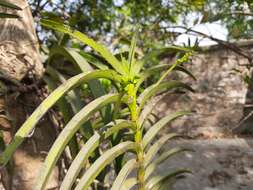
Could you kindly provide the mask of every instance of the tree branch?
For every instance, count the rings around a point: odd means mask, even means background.
[[[205,38],[207,38],[230,50],[244,57],[249,60],[250,65],[252,65],[252,61],[253,59],[251,55],[243,50],[243,49],[232,43],[225,41],[219,39],[214,37],[201,32],[194,30],[193,29],[182,26],[169,26],[165,28],[179,28],[184,29],[186,30],[186,34],[191,32],[201,36]]]

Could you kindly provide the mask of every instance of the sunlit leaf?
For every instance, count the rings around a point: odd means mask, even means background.
[[[160,120],[153,126],[152,126],[144,136],[143,139],[143,144],[144,148],[149,144],[162,128],[166,126],[166,124],[167,124],[175,119],[185,115],[191,114],[191,112],[187,111],[179,111],[181,112],[176,112],[170,115],[168,115],[164,117]]]
[[[136,144],[133,142],[123,142],[119,144],[107,151],[98,158],[92,165],[84,174],[80,180],[75,190],[87,190],[92,182],[105,166],[109,164],[117,157],[123,153],[127,152],[125,151],[133,150],[136,148]]]
[[[60,190],[64,190],[71,189],[71,188],[75,181],[78,176],[79,173],[84,166],[92,152],[97,148],[99,144],[100,137],[96,132],[86,143],[80,150],[78,154],[74,160],[73,161],[65,176],[61,185]]]
[[[52,29],[55,30],[65,33],[66,33],[75,38],[88,45],[89,46],[101,55],[111,65],[115,70],[121,74],[125,74],[124,70],[121,64],[109,51],[106,47],[96,42],[95,41],[84,34],[78,31],[71,29],[70,27],[54,21],[43,19],[45,20],[41,20],[41,23],[42,25]]]
[[[135,159],[132,159],[125,163],[125,164],[119,173],[117,177],[114,182],[112,187],[111,190],[117,190],[122,189],[123,184],[128,175],[133,169],[137,167],[137,164]]]
[[[187,173],[191,173],[191,171],[186,169],[180,169],[182,170],[177,170],[173,172],[169,172],[168,174],[162,175],[158,175],[151,178],[146,185],[146,189],[148,190],[152,190],[155,186],[159,185],[165,181],[166,179],[166,181],[176,177],[179,175],[181,175]]]
[[[177,155],[182,152],[189,151],[193,151],[190,149],[178,147],[174,147],[176,148],[173,148],[167,151],[162,153],[161,155],[156,158],[155,159],[155,160],[148,165],[145,171],[145,180],[147,180],[150,175],[154,172],[157,167],[158,169],[159,164],[161,164],[166,160],[172,156]]]
[[[194,92],[194,91],[190,86],[186,84],[181,82],[175,81],[169,80],[171,81],[163,82],[160,84],[155,84],[145,89],[143,93],[139,96],[137,101],[138,101],[140,105],[139,107],[140,111],[144,106],[147,101],[148,100],[155,95],[164,91],[168,91],[173,89],[176,88],[181,88],[186,89],[190,91]]]
[[[43,101],[37,108],[33,113],[18,130],[13,138],[12,142],[7,146],[5,150],[0,156],[0,163],[3,165],[7,164],[7,163],[12,155],[19,145],[20,145],[33,129],[35,126],[47,111],[62,97],[69,91],[80,84],[88,81],[93,79],[102,78],[106,78],[117,81],[121,81],[121,77],[116,74],[115,72],[109,70],[106,70],[102,71],[94,71],[90,73],[86,74],[80,74],[71,78],[65,83],[60,86]]]
[[[115,102],[117,100],[118,96],[117,94],[111,94],[100,97],[94,100],[88,104],[74,116],[64,128],[63,130],[58,136],[50,150],[42,167],[39,173],[39,177],[38,177],[35,190],[40,190],[44,188],[46,184],[52,170],[60,156],[62,152],[65,148],[69,141],[82,125],[84,123],[88,120],[90,116],[100,109],[108,104]]]
[[[148,150],[145,156],[144,164],[145,168],[151,161],[158,152],[167,141],[171,139],[180,136],[177,134],[171,133],[173,134],[167,134],[158,139]]]

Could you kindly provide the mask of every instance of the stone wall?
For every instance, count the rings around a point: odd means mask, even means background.
[[[186,116],[174,122],[168,130],[177,131],[195,137],[203,136],[210,138],[219,138],[232,135],[231,131],[235,128],[249,123],[250,120],[242,121],[249,112],[249,110],[245,109],[246,95],[248,91],[248,86],[242,78],[245,74],[250,75],[250,71],[244,66],[249,63],[247,59],[228,49],[217,46],[209,47],[207,51],[200,53],[193,58],[192,63],[187,64],[187,68],[197,77],[197,82],[182,74],[178,74],[178,76],[188,83],[192,84],[192,87],[197,91],[194,93],[187,93],[183,95],[169,94],[162,98],[162,99],[155,108],[154,112],[160,117],[177,110],[193,110],[194,114],[190,116]],[[249,52],[253,46],[252,42],[245,44],[241,43],[237,44],[245,51]],[[242,73],[234,72],[239,69]],[[249,95],[253,93],[248,93]]]

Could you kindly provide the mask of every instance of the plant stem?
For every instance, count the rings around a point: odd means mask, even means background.
[[[135,139],[135,141],[138,145],[138,147],[136,151],[137,155],[138,170],[137,173],[138,186],[138,190],[145,190],[144,175],[145,175],[144,162],[144,152],[142,144],[142,132],[139,126],[139,129],[136,130]]]
[[[144,161],[144,152],[142,140],[142,130],[141,126],[138,122],[138,109],[136,97],[136,91],[134,90],[135,88],[133,84],[129,84],[128,88],[127,86],[127,91],[129,99],[129,101],[128,105],[131,113],[131,120],[135,125],[136,130],[135,133],[135,141],[137,145],[137,149],[136,150],[138,167],[137,176],[138,186],[138,190],[145,190],[145,183],[144,178],[145,174]]]

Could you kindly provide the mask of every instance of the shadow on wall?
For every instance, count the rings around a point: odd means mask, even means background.
[[[253,70],[251,74],[251,79],[249,84],[248,85],[245,101],[245,104],[243,110],[243,116],[240,121],[237,127],[235,127],[233,131],[234,133],[243,134],[252,134],[253,130],[253,81]]]
[[[160,118],[166,115],[174,112],[178,110],[192,110],[195,112],[193,115],[181,118],[172,124],[172,130],[178,132],[195,137],[207,132],[211,134],[216,133],[214,137],[221,138],[232,136],[233,129],[237,127],[245,116],[249,113],[251,109],[248,105],[253,103],[253,83],[248,87],[242,79],[240,74],[234,73],[234,69],[242,71],[242,73],[248,72],[247,68],[244,65],[248,63],[247,59],[228,50],[220,48],[213,51],[210,51],[196,55],[193,59],[191,64],[186,65],[189,70],[194,74],[198,81],[192,81],[187,77],[179,72],[179,78],[188,83],[191,83],[196,92],[197,93],[187,93],[184,95],[171,95],[166,96],[159,102],[154,111],[154,112]],[[250,125],[251,121],[250,119],[246,124]],[[251,118],[253,122],[253,113]],[[171,127],[169,129],[171,132]]]

